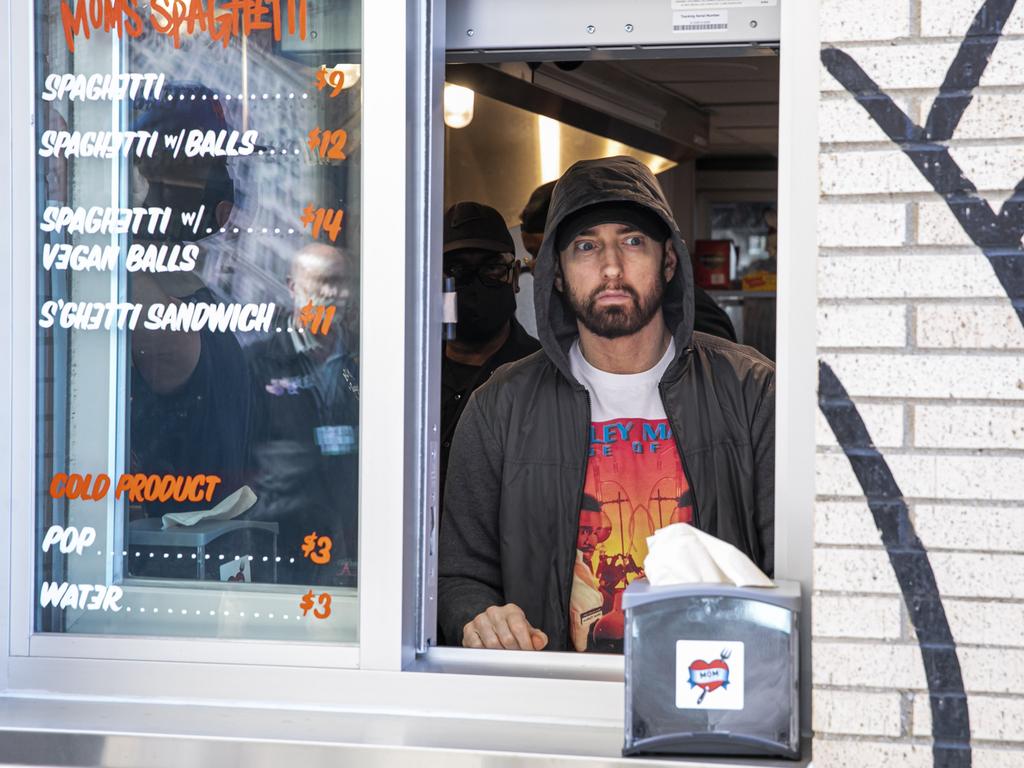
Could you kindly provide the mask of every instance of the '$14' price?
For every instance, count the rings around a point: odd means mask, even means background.
[[[309,590],[302,598],[299,605],[303,612],[304,618],[310,610],[313,609],[313,615],[318,619],[325,619],[331,615],[331,596],[327,593],[321,593],[314,602],[313,591]],[[314,609],[315,604],[320,606]]]
[[[318,208],[314,209],[312,204],[306,206],[303,215],[300,220],[302,224],[311,228],[311,234],[314,239],[318,238],[322,230],[328,234],[332,242],[336,241],[337,237],[341,230],[344,213],[341,209]]]
[[[322,157],[334,160],[345,160],[346,156],[343,150],[347,139],[347,133],[344,129],[328,130],[322,130],[318,127],[309,132],[307,144],[313,153],[318,153]]]

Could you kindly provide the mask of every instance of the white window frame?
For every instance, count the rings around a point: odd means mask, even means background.
[[[415,661],[418,581],[425,578],[417,553],[431,537],[429,517],[418,513],[435,489],[425,415],[428,395],[438,393],[435,358],[439,302],[428,293],[439,279],[439,259],[423,256],[438,252],[440,213],[430,194],[431,170],[439,167],[439,141],[424,126],[438,125],[444,65],[444,3],[437,0],[364,2],[363,210],[362,423],[360,494],[366,492],[378,467],[395,467],[397,436],[404,435],[405,483],[375,488],[371,513],[360,501],[360,641],[358,649],[249,641],[32,635],[34,533],[34,237],[34,130],[28,118],[34,111],[33,3],[7,3],[7,55],[0,63],[0,145],[10,182],[0,182],[0,262],[11,279],[0,280],[0,307],[6,308],[0,334],[0,358],[8,364],[0,380],[0,430],[11,436],[0,450],[0,529],[9,562],[0,575],[0,629],[4,654],[0,671],[0,691],[15,695],[44,690],[50,695],[244,703],[251,706],[319,707],[466,715],[478,718],[577,721],[622,728],[621,659],[550,658],[513,652],[457,651],[453,662],[444,648],[427,654],[427,667]],[[802,4],[782,2],[780,97],[778,342],[776,488],[776,573],[803,582],[804,707],[809,708],[810,611],[814,465],[816,260],[819,46],[817,3]]]

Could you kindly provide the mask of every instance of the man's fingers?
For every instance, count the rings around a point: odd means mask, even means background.
[[[472,628],[472,625],[468,625],[464,628],[463,643],[463,647],[474,648],[485,648],[478,632]]]
[[[501,649],[504,647],[494,630],[490,622],[486,616],[480,615],[474,622],[474,627],[480,637],[484,647],[491,649]]]
[[[520,646],[507,621],[501,619],[494,628],[503,648],[507,650],[518,650]]]
[[[465,625],[463,632],[463,647],[533,651],[543,649],[548,643],[547,635],[531,626],[521,608],[511,603],[504,606],[490,606]]]
[[[509,628],[514,636],[515,644],[514,648],[520,650],[533,651],[534,647],[531,636],[531,628],[527,621],[522,616],[514,615],[507,620]]]

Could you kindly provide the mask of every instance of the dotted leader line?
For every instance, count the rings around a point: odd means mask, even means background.
[[[249,100],[280,100],[284,98],[292,100],[299,98],[305,100],[309,98],[309,93],[303,93],[297,94],[292,91],[286,94],[278,93],[272,95],[268,93],[263,93],[261,99],[257,93],[250,94]],[[237,100],[246,101],[245,94],[238,94],[237,97],[230,94],[224,94],[225,101]],[[186,101],[184,92],[177,95],[176,99],[174,94],[167,95],[167,101]],[[203,94],[198,97],[193,92],[187,100],[192,101],[200,100],[204,101],[208,100],[207,94]],[[215,101],[220,100],[220,94],[212,94],[208,99]]]
[[[272,560],[278,563],[286,561],[283,557],[279,556],[237,555],[233,557],[226,557],[224,554],[216,556],[216,560],[232,562],[247,559],[251,562],[258,558],[263,562],[269,562]],[[132,556],[136,558],[141,558],[145,556],[149,558],[156,558],[157,553],[151,552],[144,554],[139,551],[131,553],[127,550],[122,550],[121,555],[125,557]],[[182,553],[177,553],[173,559],[177,560],[181,560],[185,559]],[[161,559],[172,559],[169,553],[162,553]],[[204,554],[204,560],[210,560],[215,558],[209,554]],[[197,560],[197,553],[192,553],[189,559],[193,560]],[[292,564],[296,562],[296,558],[291,557],[286,560]],[[96,550],[96,555],[103,556],[103,550]]]
[[[278,227],[272,229],[264,227],[259,230],[262,234],[281,234],[283,230],[289,236],[298,233],[294,228],[288,228],[284,230]],[[238,234],[242,232],[242,228],[237,227],[229,228],[221,228],[218,230],[208,227],[205,230],[206,234],[212,234],[218,231],[222,234],[226,233],[230,230],[233,234]],[[257,228],[248,227],[244,230],[249,234],[253,234],[257,232]],[[302,231],[297,234],[305,234]]]
[[[191,615],[200,617],[205,614],[209,617],[229,617],[236,614],[239,618],[247,618],[288,621],[293,620],[301,620],[306,617],[298,615],[283,614],[279,616],[274,613],[248,612],[244,611],[233,612],[229,611],[190,609],[157,608],[135,607],[134,612],[138,614],[144,614],[159,615],[164,613],[174,615],[187,616]],[[125,606],[124,610],[127,614],[133,612],[133,606]]]

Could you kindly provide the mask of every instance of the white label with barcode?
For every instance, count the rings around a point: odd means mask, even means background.
[[[713,31],[724,31],[728,29],[728,11],[681,12],[677,11],[673,13],[673,33],[695,33]]]
[[[777,5],[777,0],[671,0],[671,6],[674,11],[721,10],[733,8],[748,8],[773,7]]]

